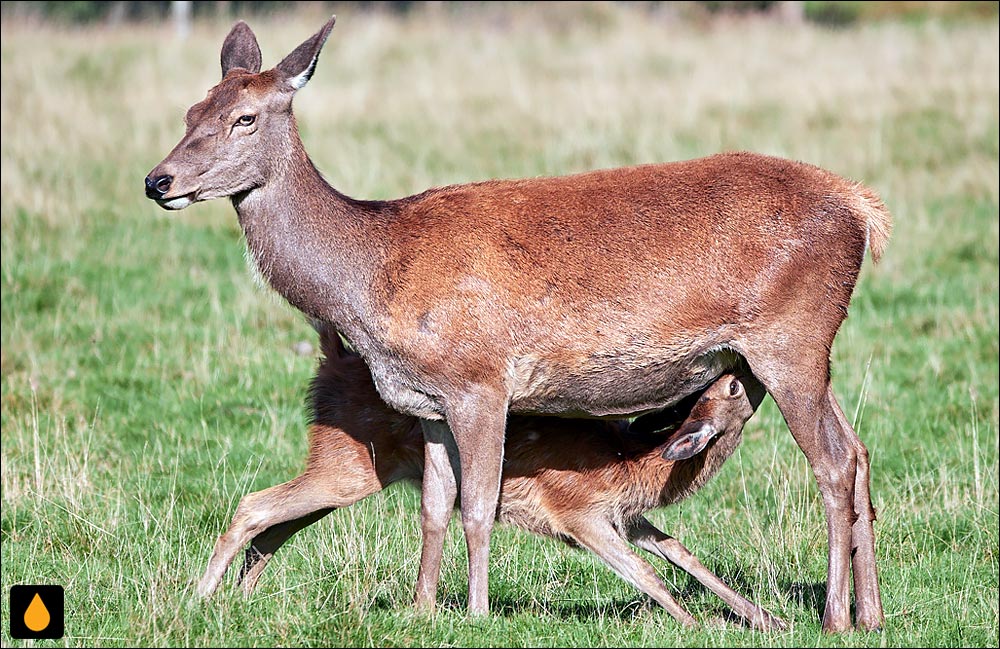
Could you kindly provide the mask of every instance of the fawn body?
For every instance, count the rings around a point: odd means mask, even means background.
[[[669,420],[660,421],[672,435],[629,433],[627,422],[513,416],[508,424],[508,443],[497,520],[539,535],[555,538],[593,551],[623,578],[651,596],[683,624],[692,625],[694,620],[668,591],[651,566],[628,547],[626,540],[683,568],[727,602],[735,611],[758,629],[785,628],[781,620],[730,589],[678,541],[658,530],[642,515],[650,509],[674,503],[691,494],[711,478],[740,443],[743,426],[763,396],[763,389],[748,393],[737,377],[725,374]],[[423,436],[419,419],[393,411],[382,401],[362,360],[345,351],[336,333],[327,331],[320,334],[324,358],[313,384],[309,455],[304,473],[291,481],[245,496],[228,530],[220,537],[200,587],[206,593],[214,591],[234,557],[250,542],[240,576],[246,593],[252,592],[262,571],[275,552],[292,534],[338,508],[348,506],[401,480],[420,484],[423,472]],[[662,456],[667,450],[691,443],[680,461],[665,461]]]

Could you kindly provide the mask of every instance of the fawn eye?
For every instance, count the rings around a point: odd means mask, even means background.
[[[249,126],[254,124],[256,117],[253,115],[243,115],[237,120],[236,125],[243,126]]]
[[[729,386],[729,393],[731,397],[736,397],[740,395],[742,391],[742,385],[738,379],[733,379]]]

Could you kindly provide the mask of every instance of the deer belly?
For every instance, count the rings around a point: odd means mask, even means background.
[[[569,365],[539,358],[525,357],[514,360],[509,373],[512,398],[509,411],[518,414],[541,414],[574,417],[621,417],[632,416],[665,408],[703,387],[740,363],[739,355],[727,350],[716,350],[683,356],[679,359],[638,358],[593,355]]]
[[[376,364],[371,368],[373,381],[379,394],[388,405],[399,412],[429,420],[444,420],[444,410],[440,399],[427,392],[415,387],[416,383],[402,379],[400,373],[386,372],[381,364]]]

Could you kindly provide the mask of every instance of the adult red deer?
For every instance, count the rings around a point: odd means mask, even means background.
[[[262,72],[258,41],[245,23],[237,22],[222,46],[222,81],[186,113],[187,132],[177,146],[146,178],[146,194],[170,210],[203,200],[230,196],[257,268],[276,291],[315,322],[342,331],[370,368],[380,395],[395,410],[422,418],[425,441],[422,518],[424,536],[416,604],[433,608],[445,529],[460,486],[462,519],[469,555],[469,611],[488,613],[487,580],[489,541],[496,511],[507,413],[620,418],[667,408],[745,362],[775,401],[815,474],[828,525],[828,567],[824,630],[851,629],[849,578],[853,570],[858,626],[876,629],[884,622],[875,561],[868,452],[837,405],[829,380],[830,348],[845,315],[867,246],[877,262],[887,242],[892,220],[878,197],[867,188],[811,165],[748,153],[728,153],[691,161],[597,171],[565,177],[494,181],[446,187],[391,201],[361,201],[342,195],[324,181],[304,150],[292,111],[293,96],[311,78],[334,19],[270,70]]]
[[[740,442],[743,426],[765,394],[755,381],[749,394],[738,377],[726,374],[676,412],[663,415],[671,435],[628,433],[626,422],[546,417],[510,417],[497,520],[592,550],[621,577],[653,598],[681,623],[690,627],[696,622],[658,578],[652,566],[629,548],[627,541],[679,566],[724,600],[751,625],[762,630],[784,629],[786,623],[737,593],[698,561],[679,541],[657,529],[643,515],[648,509],[677,502],[697,490],[714,475]],[[295,479],[243,497],[228,530],[220,537],[198,589],[206,595],[215,591],[235,556],[250,542],[239,577],[248,595],[271,558],[290,536],[334,510],[352,505],[398,481],[420,481],[423,471],[423,437],[418,419],[395,412],[382,401],[362,360],[345,349],[336,333],[326,328],[319,333],[324,357],[311,387],[310,445],[305,471]],[[663,453],[679,461],[663,461]],[[566,455],[567,446],[577,451]]]

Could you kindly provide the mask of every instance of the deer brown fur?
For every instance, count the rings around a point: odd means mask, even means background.
[[[746,385],[734,375],[724,375],[663,424],[674,431],[665,445],[663,435],[629,433],[625,422],[513,416],[509,423],[498,520],[531,532],[590,549],[626,580],[656,600],[682,624],[693,625],[695,620],[670,593],[650,565],[628,547],[628,542],[679,565],[725,601],[756,629],[784,629],[784,622],[732,590],[675,539],[658,530],[643,515],[647,510],[679,501],[697,490],[714,475],[740,442],[743,426],[765,393],[750,376]],[[325,357],[313,382],[309,455],[304,473],[293,480],[243,497],[229,528],[220,538],[199,588],[204,593],[214,592],[237,553],[249,543],[240,576],[245,593],[250,594],[271,557],[291,535],[336,509],[348,506],[399,481],[420,482],[423,471],[423,436],[419,419],[392,411],[381,399],[362,360],[344,349],[336,332],[321,332],[321,344]],[[685,461],[663,461],[663,448],[680,440],[696,444],[703,438],[697,431],[706,431],[704,442]]]
[[[590,172],[566,177],[492,181],[440,188],[394,201],[358,201],[339,193],[324,181],[305,153],[292,112],[292,97],[314,73],[321,48],[333,26],[333,19],[271,70],[260,72],[260,50],[250,28],[238,22],[222,47],[223,80],[188,112],[186,136],[146,179],[146,194],[170,210],[211,198],[231,197],[255,264],[273,288],[320,327],[329,326],[343,333],[369,366],[380,395],[395,410],[421,418],[426,445],[421,514],[424,542],[415,601],[433,607],[446,526],[460,488],[462,520],[469,554],[469,608],[472,613],[488,612],[487,576],[489,541],[498,500],[507,413],[622,418],[667,408],[745,362],[777,404],[814,473],[825,506],[828,529],[827,597],[823,629],[839,632],[851,628],[849,580],[853,570],[858,626],[879,629],[883,618],[875,561],[867,450],[844,417],[830,387],[830,348],[846,313],[867,245],[876,260],[885,248],[892,221],[878,197],[868,189],[812,165],[748,153],[727,153],[696,160]]]

